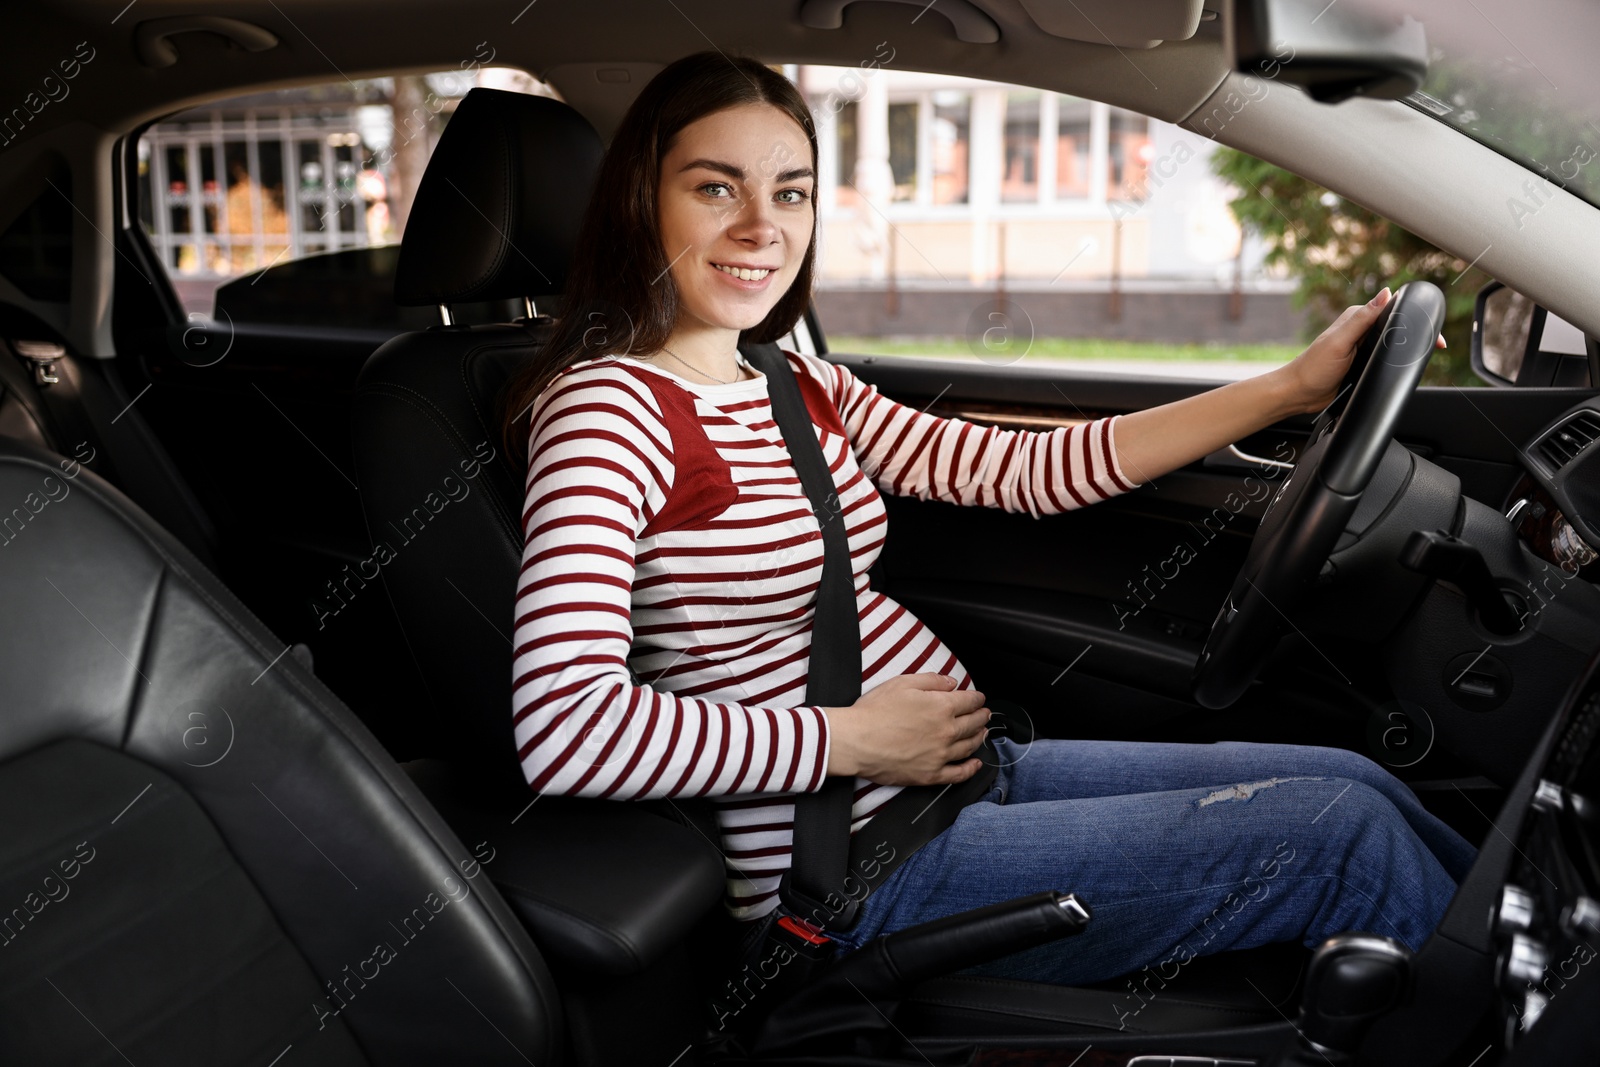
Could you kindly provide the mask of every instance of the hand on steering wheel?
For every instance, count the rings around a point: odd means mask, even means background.
[[[1260,667],[1289,624],[1290,614],[1334,547],[1377,468],[1407,400],[1421,378],[1445,318],[1445,297],[1436,285],[1415,280],[1401,287],[1363,336],[1337,393],[1315,421],[1303,452],[1267,506],[1238,577],[1217,615],[1191,678],[1194,701],[1213,709],[1230,706],[1254,680]]]

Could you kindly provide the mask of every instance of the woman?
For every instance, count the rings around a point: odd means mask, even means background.
[[[1390,297],[1350,309],[1286,367],[1167,405],[1046,432],[1006,431],[928,415],[889,401],[841,367],[789,353],[834,478],[850,541],[863,647],[862,697],[849,708],[804,705],[810,621],[823,558],[817,524],[771,416],[766,379],[736,352],[738,340],[772,341],[792,327],[809,302],[815,247],[816,140],[808,108],[790,82],[761,64],[711,52],[667,66],[634,101],[606,154],[568,286],[566,311],[549,345],[508,393],[508,435],[530,431],[524,555],[515,611],[514,736],[533,790],[622,800],[706,796],[717,802],[733,917],[753,921],[773,910],[789,851],[794,793],[819,791],[828,775],[855,776],[854,830],[905,785],[962,781],[975,772],[990,710],[957,658],[907,610],[869,587],[866,572],[882,550],[885,516],[880,491],[1048,515],[1114,496],[1289,416],[1329,404],[1359,338]],[[996,962],[988,972],[1072,984],[1113,976],[1151,962],[1298,937],[1310,946],[1336,931],[1367,930],[1422,944],[1476,853],[1378,765],[1349,751],[1305,746],[1037,741],[1028,748],[997,738],[1002,765],[993,787],[869,896],[841,948],[938,916],[1051,888],[1078,891],[1096,911],[1087,934]]]

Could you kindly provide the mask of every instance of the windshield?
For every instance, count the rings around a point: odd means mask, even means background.
[[[1453,1],[1448,5],[1430,4],[1420,12],[1430,45],[1429,73],[1420,90],[1405,98],[1406,103],[1511,158],[1554,186],[1600,207],[1600,128],[1594,120],[1595,76],[1590,59],[1578,60],[1574,48],[1580,39],[1586,52],[1600,27],[1593,9],[1557,1],[1531,6],[1549,8],[1541,18],[1526,7],[1481,0],[1460,7]],[[1514,218],[1533,214],[1550,192],[1537,180],[1530,186],[1508,190],[1508,207]]]

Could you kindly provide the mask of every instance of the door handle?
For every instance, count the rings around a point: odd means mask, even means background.
[[[1238,458],[1254,465],[1262,465],[1275,468],[1292,469],[1295,465],[1290,462],[1261,457],[1244,452],[1236,444],[1230,443],[1226,449],[1229,453]]]
[[[274,48],[280,42],[276,35],[260,26],[234,18],[205,15],[185,15],[140,21],[134,33],[136,51],[142,65],[153,68],[170,67],[178,61],[178,51],[169,38],[177,34],[197,31],[214,33],[251,52],[258,52]]]

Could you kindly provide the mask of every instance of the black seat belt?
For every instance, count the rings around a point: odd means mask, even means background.
[[[946,786],[927,785],[904,787],[853,838],[850,829],[855,779],[843,776],[830,777],[819,792],[796,795],[791,864],[779,887],[781,910],[825,929],[847,930],[854,926],[861,901],[914,851],[952,824],[962,808],[988,791],[995,777],[998,763],[992,743],[986,741],[977,754],[985,757],[979,771],[964,781]],[[820,526],[824,544],[824,563],[813,623],[806,696],[808,705],[848,707],[860,696],[862,665],[859,621],[846,530],[835,486],[791,366],[776,344],[740,346],[748,361],[766,375],[772,412]]]
[[[834,942],[825,932],[851,929],[858,918],[860,903],[912,853],[952,824],[962,808],[988,791],[999,768],[995,748],[987,739],[977,753],[983,760],[978,772],[961,783],[904,787],[855,836],[850,833],[855,778],[830,775],[818,792],[795,794],[791,865],[780,880],[778,905],[743,931],[730,979],[712,998],[700,1046],[708,1061],[739,1053],[756,1026],[833,960]],[[860,694],[862,668],[859,624],[845,524],[833,481],[793,371],[779,347],[772,343],[740,345],[746,359],[766,376],[772,413],[820,527],[824,553],[810,648],[806,700],[811,705],[839,707],[852,705]]]

